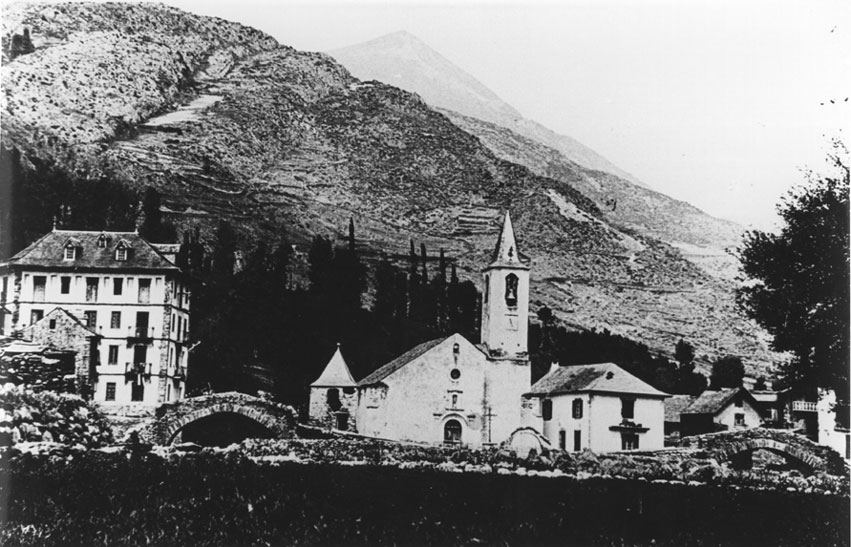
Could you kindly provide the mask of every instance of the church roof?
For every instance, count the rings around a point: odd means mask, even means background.
[[[389,362],[376,370],[358,382],[358,386],[369,386],[380,382],[394,372],[400,369],[415,359],[419,357],[445,340],[446,337],[425,342],[416,346],[410,350]]]
[[[511,220],[509,212],[507,210],[503,220],[503,224],[492,256],[492,261],[488,268],[499,267],[510,267],[524,269],[528,269],[528,266],[521,261]]]
[[[5,265],[11,266],[15,265],[79,270],[84,269],[130,269],[177,270],[176,265],[169,261],[151,244],[135,232],[79,231],[59,230],[55,228],[12,257]],[[115,259],[115,251],[120,243],[129,250],[125,260],[120,261]],[[74,260],[64,260],[63,250],[70,245],[78,249]],[[98,239],[102,239],[102,246],[98,245]]]
[[[599,364],[580,365],[553,367],[550,372],[535,383],[526,395],[539,396],[549,396],[577,392],[602,392],[632,394],[663,398],[669,395],[655,388],[613,363],[597,363]]]
[[[354,387],[358,384],[354,380],[342,355],[339,344],[335,352],[318,379],[311,384],[311,387]]]

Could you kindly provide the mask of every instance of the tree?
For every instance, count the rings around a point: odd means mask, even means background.
[[[676,343],[674,357],[680,365],[690,365],[693,361],[695,356],[694,351],[694,347],[689,343],[682,339]]]
[[[750,280],[737,291],[738,302],[745,313],[763,326],[773,336],[772,349],[792,353],[795,357],[782,371],[783,381],[798,391],[814,391],[817,387],[835,390],[840,406],[848,407],[849,377],[849,193],[849,172],[848,151],[841,142],[836,140],[828,161],[834,171],[826,175],[806,174],[807,184],[791,192],[777,207],[783,223],[779,233],[751,231],[746,234],[738,253],[744,275]]]
[[[710,380],[710,389],[717,390],[717,389],[742,387],[744,375],[744,366],[740,357],[734,356],[726,356],[717,360],[713,365]]]
[[[142,203],[140,233],[144,238],[153,243],[170,243],[175,241],[176,237],[176,231],[174,226],[167,222],[163,221],[161,210],[161,200],[159,192],[154,187],[147,187],[145,191]]]
[[[761,377],[758,377],[753,387],[754,391],[767,390],[766,380],[763,376],[759,376]]]

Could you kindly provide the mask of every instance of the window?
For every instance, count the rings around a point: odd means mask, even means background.
[[[62,276],[60,279],[60,290],[61,294],[70,294],[71,276]]]
[[[139,279],[138,294],[138,303],[149,303],[150,295],[151,279]]]
[[[85,322],[85,326],[90,329],[95,329],[97,320],[97,312],[93,310],[89,310],[84,312]]]
[[[138,345],[134,347],[134,358],[133,363],[140,363],[144,364],[147,363],[147,349],[148,349],[147,345]]]
[[[622,450],[637,450],[639,447],[639,438],[637,434],[633,433],[621,433],[622,446]]]
[[[546,399],[542,401],[542,414],[543,420],[548,421],[552,419],[552,399]]]
[[[111,328],[116,329],[121,327],[121,313],[122,312],[118,311],[111,312],[110,325]]]
[[[97,302],[98,286],[99,279],[95,277],[86,277],[86,302]]]
[[[518,276],[512,273],[506,276],[505,281],[505,298],[506,304],[510,307],[517,307]]]
[[[105,401],[116,401],[116,382],[108,382],[106,385],[106,390]]]
[[[459,421],[455,419],[449,419],[444,426],[444,444],[460,444],[462,437],[462,427]]]
[[[340,412],[335,415],[336,429],[339,430],[344,431],[348,429],[348,422],[349,416],[348,412]]]
[[[485,287],[484,294],[483,299],[484,297],[484,302],[487,303],[488,301],[489,290],[490,280],[489,275],[485,275]]]
[[[451,408],[457,408],[458,399],[458,395],[456,394],[452,394],[451,399]]]
[[[43,318],[43,310],[36,309],[32,309],[34,310],[31,310],[31,319],[30,323],[33,324],[39,321]]]
[[[452,380],[457,380],[459,379],[461,374],[459,369],[455,368],[453,368],[450,372],[450,376]]]
[[[342,407],[342,405],[339,394],[339,390],[336,388],[329,388],[326,393],[326,397],[327,403],[330,409],[335,412],[340,410]]]
[[[113,279],[113,294],[116,295],[121,295],[123,291],[123,278],[119,278],[117,277]]]
[[[118,261],[126,261],[128,252],[126,248],[124,247],[118,247],[115,252],[115,259]]]
[[[560,429],[559,434],[559,448],[562,450],[566,450],[566,431]]]
[[[735,425],[738,426],[745,426],[745,417],[744,413],[737,413],[734,415],[735,421]]]
[[[101,249],[102,249],[106,248],[109,242],[109,238],[104,234],[100,234],[97,240],[97,247]]]
[[[136,402],[140,402],[144,400],[144,383],[136,383],[134,382],[131,387],[131,401]]]
[[[621,414],[622,418],[627,419],[634,419],[634,406],[635,400],[631,398],[621,398],[622,405],[622,409]]]
[[[67,260],[74,260],[76,256],[76,248],[70,245],[64,248],[64,259]]]
[[[582,449],[581,446],[581,430],[574,430],[574,438],[573,451],[579,451]]]
[[[49,324],[49,329],[53,330],[54,329],[56,328],[56,319],[50,319]]]
[[[110,345],[108,349],[108,365],[116,365],[118,362],[119,345]]]
[[[583,401],[580,399],[574,399],[572,403],[572,415],[574,419],[581,419],[583,415]]]
[[[46,276],[34,276],[33,281],[34,285],[33,300],[43,302],[45,298]]]

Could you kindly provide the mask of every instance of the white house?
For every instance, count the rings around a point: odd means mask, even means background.
[[[668,395],[656,389],[613,363],[566,366],[553,365],[549,373],[536,382],[524,396],[523,413],[524,424],[532,427],[543,434],[552,445],[562,450],[579,451],[587,448],[595,452],[608,452],[624,450],[659,449],[664,447],[664,400]]]
[[[161,403],[177,400],[183,396],[188,362],[186,346],[189,338],[189,290],[181,271],[152,245],[134,232],[67,231],[54,229],[0,266],[0,310],[4,310],[0,324],[0,335],[27,330],[56,308],[60,308],[77,319],[97,337],[92,359],[94,366],[93,384],[94,400],[108,410],[118,411],[123,408],[152,408]]]
[[[817,405],[818,425],[818,443],[832,448],[838,452],[846,460],[851,460],[851,431],[847,428],[840,425],[837,421],[834,407],[836,403],[836,396],[833,390],[820,389]]]
[[[529,267],[520,260],[510,216],[506,213],[491,263],[483,270],[484,293],[483,297],[481,343],[477,345],[457,334],[423,343],[376,370],[357,383],[358,397],[355,420],[349,428],[366,435],[387,439],[433,443],[461,443],[473,446],[492,445],[505,441],[520,424],[521,396],[530,386],[530,370],[527,348]],[[326,400],[336,402],[334,390],[340,390],[339,380],[349,373],[333,373],[333,383],[323,379],[332,367],[330,362],[323,375],[312,385],[310,417],[313,422],[327,423],[331,405],[316,404],[323,399],[323,388]],[[337,369],[344,362],[341,357],[333,367]]]

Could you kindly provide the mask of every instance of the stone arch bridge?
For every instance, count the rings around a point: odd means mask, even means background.
[[[681,447],[703,450],[720,462],[728,462],[737,467],[750,467],[753,451],[766,450],[779,455],[803,472],[810,473],[817,471],[838,474],[845,474],[845,463],[839,454],[832,449],[813,442],[801,435],[781,430],[761,428],[713,433],[685,437],[680,442]]]
[[[139,432],[140,440],[154,444],[171,444],[184,427],[199,420],[218,414],[237,414],[255,421],[267,429],[275,438],[292,438],[296,422],[296,413],[292,407],[238,392],[226,392],[187,398],[175,402],[164,404],[157,407],[153,421]]]

